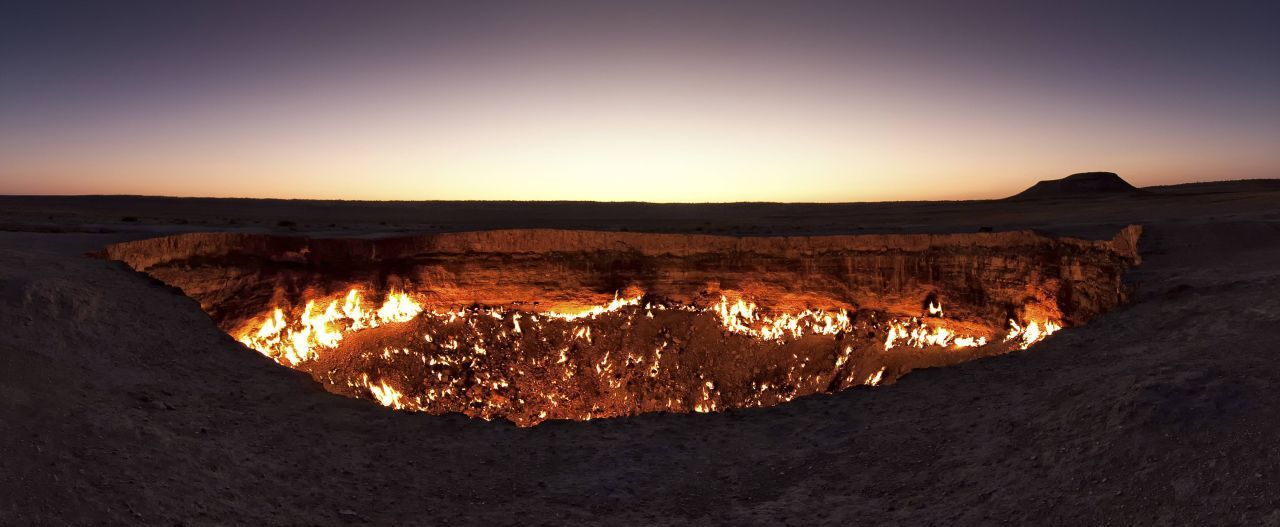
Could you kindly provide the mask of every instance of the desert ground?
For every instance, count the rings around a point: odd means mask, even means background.
[[[1274,354],[1280,329],[1280,180],[1149,187],[1138,193],[1014,200],[803,205],[778,204],[662,205],[634,203],[379,203],[112,197],[0,197],[0,525],[73,525],[813,525],[817,524],[990,525],[1280,524],[1280,363]],[[1143,224],[1142,264],[1128,273],[1136,292],[1130,303],[1085,325],[1062,331],[1028,351],[912,373],[892,385],[807,397],[774,407],[707,414],[656,414],[519,428],[507,422],[400,412],[327,393],[307,376],[274,363],[220,331],[194,301],[120,263],[86,256],[108,244],[180,232],[233,231],[358,237],[522,227],[757,235],[1002,231],[1026,228],[1102,240],[1130,223]]]

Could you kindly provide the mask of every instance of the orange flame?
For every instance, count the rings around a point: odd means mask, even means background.
[[[392,292],[388,294],[381,308],[374,312],[363,309],[359,290],[353,288],[345,295],[340,306],[337,299],[330,301],[324,311],[317,315],[316,300],[307,301],[298,320],[288,320],[283,310],[278,307],[255,328],[251,325],[240,331],[239,341],[278,362],[294,365],[316,358],[320,349],[332,349],[338,346],[345,333],[389,323],[406,322],[422,312],[422,307],[403,292]]]
[[[1010,330],[1004,341],[1013,343],[1023,350],[1044,339],[1061,329],[1060,325],[1052,321],[1044,321],[1043,327],[1034,320],[1030,321],[1026,326],[1021,326],[1016,320],[1010,320]]]
[[[842,331],[852,330],[852,324],[847,312],[842,310],[838,313],[830,313],[820,310],[806,310],[797,314],[785,313],[772,316],[757,313],[757,305],[740,298],[731,304],[723,295],[720,302],[708,308],[719,316],[725,329],[731,333],[753,336],[763,340],[782,342],[786,337],[801,338],[806,331],[820,335],[834,335]]]

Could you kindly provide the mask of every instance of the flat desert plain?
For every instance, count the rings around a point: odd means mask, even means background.
[[[1280,359],[1280,188],[1274,180],[1150,187],[1137,194],[988,201],[843,204],[746,204],[329,202],[118,197],[0,197],[0,524],[253,525],[706,525],[1276,524],[1280,522]],[[228,231],[364,237],[521,227],[703,233],[754,236],[1034,229],[1102,240],[1129,223],[1143,224],[1142,263],[1125,277],[1135,288],[1132,302],[1083,326],[1064,330],[1028,351],[912,373],[893,385],[806,397],[774,407],[705,414],[655,414],[518,428],[508,422],[406,413],[327,393],[306,375],[282,367],[223,334],[193,300],[119,263],[85,256],[109,244],[181,232]]]

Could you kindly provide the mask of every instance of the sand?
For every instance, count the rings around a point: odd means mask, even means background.
[[[145,209],[150,201],[124,197],[108,211],[65,197],[52,214],[46,198],[2,198],[6,231],[0,242],[0,524],[271,525],[591,525],[1036,524],[1280,524],[1280,391],[1275,346],[1280,329],[1280,191],[1227,186],[1153,191],[1151,196],[1021,204],[1002,202],[757,207],[731,218],[712,205],[675,220],[621,206],[592,211],[598,228],[743,234],[760,232],[965,232],[979,226],[1026,227],[1104,237],[1126,222],[1144,222],[1143,265],[1129,273],[1138,293],[1130,304],[1021,353],[913,373],[894,385],[803,398],[777,407],[712,414],[659,414],[518,428],[506,422],[403,413],[326,393],[303,374],[283,368],[229,339],[190,299],[117,263],[83,256],[109,243],[184,230],[307,230],[306,219],[285,227],[243,219],[271,217],[272,203],[187,205],[178,212]],[[354,221],[333,214],[318,232],[375,236],[430,228],[413,211],[445,216],[437,210],[349,205]],[[493,227],[502,221],[454,214],[443,230]],[[192,220],[242,212],[234,226]]]

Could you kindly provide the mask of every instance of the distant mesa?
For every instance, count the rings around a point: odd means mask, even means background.
[[[1111,172],[1085,172],[1073,174],[1062,179],[1041,181],[1024,191],[1009,198],[1014,200],[1055,198],[1131,194],[1140,194],[1142,191],[1128,183],[1116,174]]]

